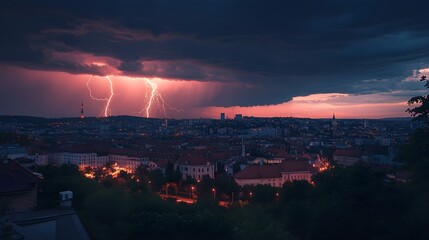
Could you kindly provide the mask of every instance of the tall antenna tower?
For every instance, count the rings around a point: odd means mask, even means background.
[[[84,105],[82,101],[81,107],[80,118],[83,119],[84,117]]]

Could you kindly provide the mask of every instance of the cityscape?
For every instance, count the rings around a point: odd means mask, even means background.
[[[14,240],[95,239],[269,239],[309,240],[318,239],[429,239],[429,86],[428,21],[415,9],[426,9],[429,5],[423,1],[300,2],[284,1],[144,1],[80,1],[2,2],[0,20],[6,34],[1,40],[0,67],[0,239]]]

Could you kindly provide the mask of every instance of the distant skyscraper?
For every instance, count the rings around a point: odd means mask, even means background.
[[[84,106],[82,101],[81,107],[80,118],[83,119],[84,117]]]
[[[236,114],[235,116],[235,120],[242,120],[242,116],[243,118],[242,114]]]
[[[225,120],[225,113],[220,113],[220,120]]]

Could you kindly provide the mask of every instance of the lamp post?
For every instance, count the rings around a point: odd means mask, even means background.
[[[194,192],[195,187],[193,186],[191,186],[190,198],[192,199],[194,194],[193,192]]]
[[[215,200],[216,198],[216,189],[214,188],[212,188],[213,196]]]

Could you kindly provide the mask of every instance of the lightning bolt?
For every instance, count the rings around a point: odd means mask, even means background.
[[[150,110],[152,106],[152,104],[155,98],[158,96],[162,99],[162,103],[164,103],[164,102],[161,96],[157,90],[157,85],[153,82],[146,78],[144,79],[147,86],[151,87],[151,90],[148,102],[145,109],[146,113],[146,117],[149,118],[150,116]],[[164,110],[164,115],[165,113],[165,109],[163,105],[162,106]]]
[[[145,113],[146,117],[149,118],[151,117],[151,113],[153,113],[157,110],[163,113],[165,119],[166,118],[167,118],[166,110],[166,106],[170,109],[178,112],[182,112],[184,110],[177,109],[170,106],[163,98],[160,92],[157,90],[158,86],[153,80],[146,78],[142,78],[145,83],[146,87],[150,89],[149,94],[147,91],[144,98],[148,99],[146,104],[144,108],[139,112],[140,114]],[[154,109],[152,111],[152,108],[154,108],[155,102],[158,107]]]
[[[109,97],[105,98],[98,98],[93,96],[92,90],[90,86],[92,75],[91,75],[88,80],[86,84],[87,87],[89,92],[90,97],[94,100],[99,101],[105,101],[106,103],[104,110],[104,117],[108,117],[109,115],[110,108],[110,104],[114,94],[112,80],[108,77],[110,76],[105,76],[109,83],[110,93]]]
[[[142,79],[146,86],[145,99],[145,106],[140,112],[134,112],[144,115],[148,118],[157,113],[157,112],[161,112],[166,119],[167,115],[166,109],[167,107],[171,110],[178,112],[183,112],[183,110],[177,109],[169,105],[164,99],[161,94],[158,90],[158,85],[154,79],[144,78]],[[93,100],[106,102],[104,109],[104,117],[108,117],[111,112],[110,106],[113,96],[115,95],[113,86],[113,82],[109,76],[105,76],[105,77],[109,84],[110,93],[108,97],[101,98],[94,96],[93,92],[90,85],[93,75],[91,75],[88,80],[86,84],[90,96]]]

